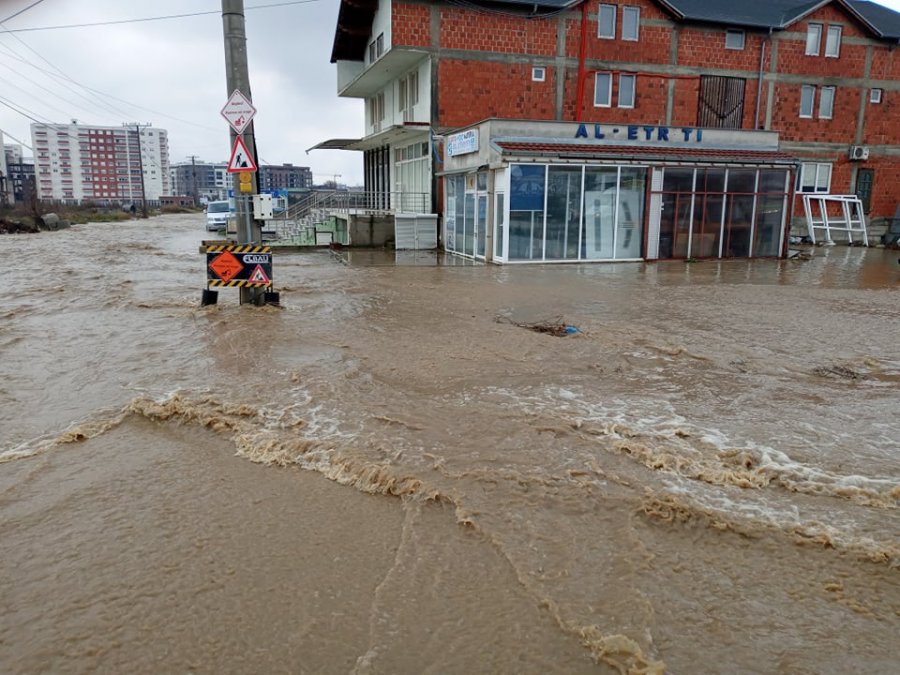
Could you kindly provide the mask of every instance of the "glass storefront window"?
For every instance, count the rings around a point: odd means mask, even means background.
[[[511,165],[510,170],[510,198],[509,243],[508,260],[543,260],[543,237],[546,170],[544,166],[524,165]]]
[[[620,174],[615,258],[619,259],[640,258],[642,253],[644,213],[644,204],[646,192],[646,169],[640,168],[622,168]]]
[[[586,167],[584,187],[584,223],[582,252],[583,258],[589,260],[610,259],[614,257],[615,216],[618,175],[618,168]]]
[[[546,232],[546,260],[579,259],[579,231],[581,219],[582,166],[550,166],[548,176]]]

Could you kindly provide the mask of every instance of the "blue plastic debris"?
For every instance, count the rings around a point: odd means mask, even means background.
[[[566,334],[572,334],[580,332],[578,328],[574,326],[567,325],[566,327],[565,325],[565,330]]]

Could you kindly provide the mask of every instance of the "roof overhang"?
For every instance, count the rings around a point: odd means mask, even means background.
[[[516,158],[573,160],[584,161],[620,161],[627,160],[651,163],[679,163],[742,164],[782,166],[795,164],[799,161],[790,155],[776,150],[755,150],[743,148],[648,147],[629,145],[568,143],[548,142],[539,140],[527,141],[520,139],[510,140],[499,138],[491,141],[507,162]]]
[[[329,139],[307,149],[307,153],[313,150],[339,150],[362,151],[373,149],[405,141],[409,142],[430,134],[430,126],[426,123],[405,123],[401,125],[393,125],[378,133],[359,139]]]

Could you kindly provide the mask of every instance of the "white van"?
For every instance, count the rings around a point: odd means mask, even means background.
[[[212,201],[207,204],[206,214],[207,222],[206,227],[207,231],[214,231],[225,230],[229,220],[234,214],[234,210],[230,200]]]

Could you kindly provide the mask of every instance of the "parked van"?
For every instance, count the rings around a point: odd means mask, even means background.
[[[207,223],[206,227],[207,231],[214,231],[225,230],[229,221],[234,215],[234,208],[230,200],[212,201],[208,203],[206,211]]]

